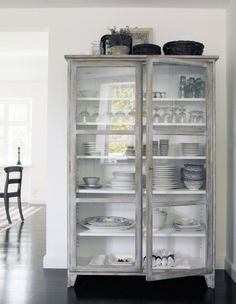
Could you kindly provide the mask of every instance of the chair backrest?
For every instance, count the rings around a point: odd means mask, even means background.
[[[5,167],[4,169],[6,173],[5,189],[4,190],[5,193],[8,193],[8,186],[11,184],[18,184],[17,190],[17,194],[20,195],[21,189],[22,179],[23,171],[23,167],[19,166],[7,166],[9,167]],[[12,173],[16,173],[19,172],[19,177],[17,178],[10,178],[10,174]]]

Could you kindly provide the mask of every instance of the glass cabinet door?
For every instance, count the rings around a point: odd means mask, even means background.
[[[141,270],[141,217],[142,195],[141,168],[141,87],[141,65],[131,62],[122,67],[118,64],[112,63],[102,66],[100,61],[99,65],[82,63],[74,66],[75,80],[72,99],[74,103],[74,122],[74,147],[71,152],[72,157],[75,161],[72,169],[74,198],[74,206],[76,210],[75,229],[76,239],[74,243],[75,259],[72,263],[79,272],[136,272]]]
[[[146,232],[145,236],[146,248],[143,252],[143,260],[146,271],[147,280],[155,280],[166,278],[180,277],[187,275],[213,273],[213,224],[214,152],[213,113],[212,103],[211,74],[210,65],[190,61],[172,60],[156,60],[150,59],[148,63],[146,93],[144,100],[144,111],[147,117],[144,139],[146,154],[146,207],[143,211],[145,218]]]

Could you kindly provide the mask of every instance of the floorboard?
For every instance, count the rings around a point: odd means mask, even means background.
[[[66,270],[46,270],[42,268],[43,258],[45,254],[45,207],[26,220],[23,224],[14,226],[0,234],[0,304],[70,304],[74,303],[87,304],[125,303],[126,304],[150,303],[167,304],[173,303],[204,304],[214,303],[221,304],[236,304],[236,285],[223,270],[216,271],[216,288],[213,290],[207,288],[203,277],[195,277],[161,281],[162,282],[145,282],[144,277],[96,277],[82,276],[77,279],[75,288],[66,288]]]

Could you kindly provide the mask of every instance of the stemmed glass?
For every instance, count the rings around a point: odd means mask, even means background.
[[[180,107],[179,110],[179,123],[186,123],[186,109],[184,107]]]
[[[204,123],[204,115],[203,111],[195,111],[197,112],[196,115],[196,122],[199,123]]]
[[[174,107],[171,109],[172,113],[172,118],[170,122],[174,123],[178,123],[179,117],[178,112],[177,114],[178,108],[179,107]]]
[[[88,111],[87,112],[87,107],[85,107],[83,111],[80,112],[80,121],[84,123],[88,122],[89,120],[90,115]]]
[[[97,119],[99,115],[98,110],[99,109],[97,105],[96,107],[95,105],[93,114],[91,114],[91,121],[96,122],[97,122]]]
[[[171,118],[171,114],[169,110],[169,107],[163,107],[163,111],[164,111],[162,115],[162,122],[165,123],[169,123]]]
[[[155,123],[159,123],[161,121],[161,117],[159,113],[157,112],[160,112],[160,108],[156,106],[155,108],[154,106],[154,110],[153,121]]]

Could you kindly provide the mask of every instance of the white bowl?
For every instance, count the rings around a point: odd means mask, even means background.
[[[192,191],[196,191],[200,189],[203,185],[203,181],[186,181],[185,179],[184,184],[186,187],[188,189]]]
[[[83,179],[85,183],[85,184],[90,185],[95,185],[99,182],[100,178],[98,177],[83,177]]]

